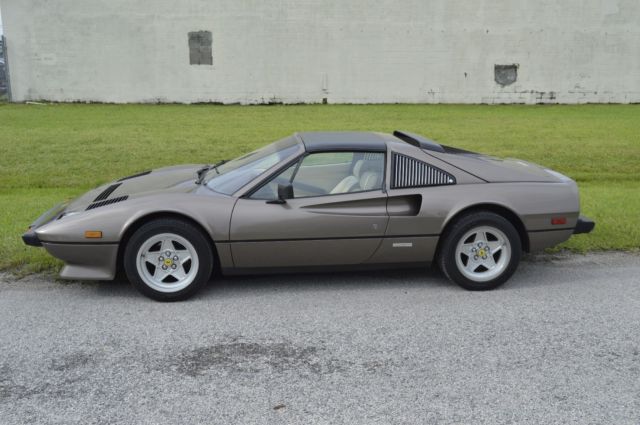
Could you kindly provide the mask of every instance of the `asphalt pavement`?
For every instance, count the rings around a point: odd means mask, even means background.
[[[440,424],[640,424],[640,254],[602,254],[529,257],[508,284],[492,292],[467,292],[448,282],[438,272],[419,270],[221,278],[191,301],[165,304],[145,299],[124,282],[64,283],[43,275],[20,279],[0,274],[0,424]]]

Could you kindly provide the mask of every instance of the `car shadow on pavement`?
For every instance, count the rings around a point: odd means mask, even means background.
[[[260,295],[285,291],[292,292],[327,290],[331,291],[350,290],[366,290],[371,291],[395,288],[405,289],[423,287],[450,287],[456,290],[460,289],[450,282],[436,269],[424,267],[420,268],[382,270],[299,273],[286,273],[228,276],[216,276],[192,299],[219,298]],[[127,281],[124,277],[119,277],[113,281],[104,281],[88,285],[96,288],[97,293],[101,296],[112,297],[142,297]]]
[[[193,297],[194,300],[212,298],[223,299],[227,297],[237,297],[273,294],[281,292],[361,290],[372,291],[396,288],[404,289],[415,288],[447,288],[453,291],[465,291],[461,287],[447,280],[441,272],[434,267],[425,267],[415,268],[382,269],[378,270],[278,273],[223,276],[215,275],[205,288]],[[521,290],[553,285],[557,282],[571,282],[583,280],[588,272],[584,267],[578,267],[571,262],[556,259],[552,261],[547,257],[536,257],[526,256],[515,273],[506,284],[495,290]],[[110,297],[143,297],[129,284],[124,276],[119,276],[116,280],[88,283],[88,287],[95,288],[99,295]],[[545,266],[540,270],[541,263]]]
[[[301,273],[289,274],[291,273],[217,277],[213,280],[196,297],[232,297],[248,295],[259,293],[263,295],[267,293],[275,293],[283,291],[294,292],[308,291],[313,292],[325,290],[331,291],[352,290],[365,290],[369,291],[382,290],[393,288],[415,288],[428,286],[435,287],[453,286],[439,271],[429,268],[413,268],[409,269],[382,270],[372,271],[352,271]]]

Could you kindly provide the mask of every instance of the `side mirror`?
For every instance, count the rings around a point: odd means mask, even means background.
[[[277,188],[278,195],[278,199],[274,200],[267,201],[268,204],[285,204],[287,199],[294,199],[294,193],[292,184],[282,185],[284,184],[278,184],[278,190]]]

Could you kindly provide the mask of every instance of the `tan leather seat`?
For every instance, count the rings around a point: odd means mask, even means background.
[[[359,185],[361,190],[366,191],[373,190],[381,187],[382,179],[382,173],[374,171],[368,171],[361,174]]]
[[[360,190],[359,185],[360,179],[359,179],[364,160],[358,160],[355,164],[353,170],[353,175],[348,176],[342,179],[330,192],[330,194],[335,194],[352,192]]]
[[[353,170],[353,175],[347,176],[335,186],[330,193],[333,194],[353,192],[365,190],[372,190],[378,187],[380,187],[382,178],[382,170],[375,170],[380,167],[379,161],[367,160],[358,160],[355,164]]]

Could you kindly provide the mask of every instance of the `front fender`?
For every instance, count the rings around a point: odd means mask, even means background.
[[[138,220],[146,216],[163,212],[179,214],[186,216],[200,224],[210,235],[215,240],[227,241],[229,233],[229,222],[235,199],[230,197],[201,195],[190,193],[174,193],[130,199],[95,209],[75,213],[52,221],[34,230],[38,239],[44,242],[67,243],[95,242],[106,243],[118,243],[129,227]],[[102,231],[102,239],[85,239],[85,231]]]

